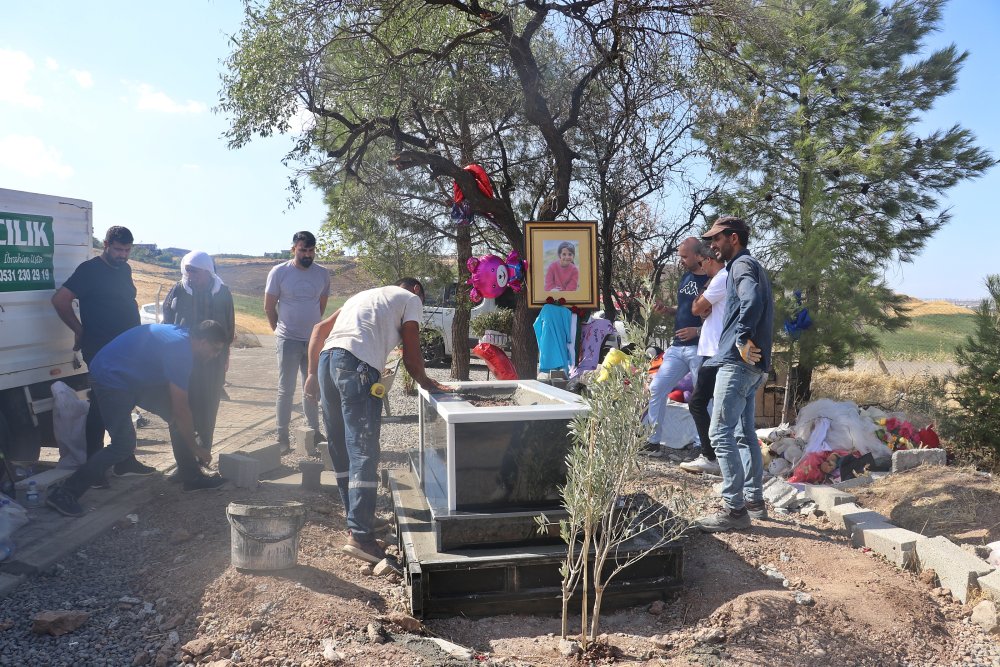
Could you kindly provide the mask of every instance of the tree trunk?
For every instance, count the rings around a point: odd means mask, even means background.
[[[469,293],[466,288],[466,282],[470,276],[467,266],[467,261],[472,255],[471,231],[469,225],[462,225],[457,228],[456,237],[458,288],[456,292],[456,304],[455,315],[452,325],[452,353],[451,376],[454,380],[469,381],[470,361],[470,353],[468,344],[470,315],[470,302]]]
[[[537,375],[538,349],[534,331],[532,314],[528,307],[526,292],[522,291],[518,296],[515,307],[511,339],[512,355],[512,362],[519,378],[524,379],[535,379]]]

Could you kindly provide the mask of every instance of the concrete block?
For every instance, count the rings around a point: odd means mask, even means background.
[[[30,482],[35,481],[39,496],[38,506],[44,505],[48,490],[60,484],[67,478],[73,474],[74,470],[53,468],[41,472],[37,474],[19,481],[15,483],[16,501],[27,508],[26,497]]]
[[[866,513],[870,511],[860,507],[851,502],[832,506],[827,512],[828,517],[835,526],[841,528],[845,528],[846,524],[844,519],[845,515],[854,514]]]
[[[874,478],[868,475],[864,475],[833,484],[832,487],[839,490],[844,490],[863,487],[870,485],[875,481]]]
[[[946,452],[942,449],[912,449],[910,450],[899,450],[894,452],[892,456],[892,472],[896,473],[918,467],[921,465],[938,465],[942,466],[946,465]]]
[[[250,444],[243,448],[239,453],[255,458],[260,463],[259,474],[264,474],[281,466],[281,456],[282,450],[281,445],[276,443],[265,445],[256,445]]]
[[[765,500],[776,506],[786,506],[780,504],[788,501],[789,498],[797,498],[799,493],[797,489],[783,480],[775,477],[763,486],[763,496]]]
[[[984,595],[996,601],[1000,602],[1000,570],[995,570],[989,574],[978,578],[979,585]]]
[[[818,507],[821,511],[829,513],[832,508],[836,506],[855,502],[856,498],[853,494],[841,491],[830,486],[820,485],[806,485],[805,490],[806,497],[815,502]]]
[[[316,456],[316,431],[309,428],[299,428],[294,431],[293,439],[296,452],[302,456]]]
[[[942,587],[950,590],[953,596],[964,604],[968,599],[970,593],[979,587],[979,577],[987,575],[994,571],[994,567],[969,553],[943,536],[916,541],[915,549],[919,570],[933,569],[938,576]]]
[[[322,460],[324,464],[324,470],[333,471],[334,469],[331,456],[330,455],[328,447],[319,447],[319,452],[321,456]]]
[[[850,535],[853,535],[854,529],[862,525],[871,524],[892,525],[890,519],[876,512],[868,510],[864,510],[860,512],[849,512],[842,515],[842,519],[845,531]]]
[[[300,461],[299,466],[302,476],[301,483],[302,487],[308,490],[321,490],[321,477],[324,467],[324,463],[313,461]]]
[[[219,473],[224,478],[231,481],[239,488],[257,488],[260,469],[260,463],[257,459],[242,452],[220,454],[218,462]]]
[[[853,528],[851,533],[852,543],[857,547],[866,547],[879,554],[899,567],[913,570],[916,566],[916,555],[915,551],[916,543],[927,538],[917,533],[896,526],[890,523],[878,521],[857,523]]]

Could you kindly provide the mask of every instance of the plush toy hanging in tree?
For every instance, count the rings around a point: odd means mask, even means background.
[[[478,258],[472,257],[467,262],[467,267],[472,276],[466,283],[472,285],[470,292],[470,299],[476,304],[484,298],[495,298],[504,292],[508,287],[517,293],[521,291],[523,284],[524,267],[517,251],[511,251],[505,260],[495,255],[489,254]]]

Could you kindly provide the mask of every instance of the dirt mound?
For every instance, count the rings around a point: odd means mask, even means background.
[[[927,301],[907,296],[905,306],[908,310],[908,315],[912,317],[918,317],[928,315],[934,315],[973,314],[973,311],[968,308],[954,304],[944,300],[933,300]]]

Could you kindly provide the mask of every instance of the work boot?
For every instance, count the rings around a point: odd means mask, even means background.
[[[346,544],[342,547],[342,551],[351,556],[375,565],[386,558],[385,550],[373,539],[361,541],[351,535]]]
[[[754,519],[763,520],[768,518],[768,511],[765,503],[762,499],[761,501],[751,502],[746,502],[745,507],[750,517]]]
[[[738,510],[732,510],[728,508],[724,508],[723,510],[714,515],[699,518],[693,524],[702,531],[707,533],[724,532],[732,530],[743,530],[751,527],[752,523],[751,518],[746,508],[741,508]]]
[[[77,498],[73,493],[61,486],[50,490],[47,494],[45,504],[65,516],[78,517],[83,515],[84,511]]]
[[[112,468],[113,474],[118,477],[133,476],[147,476],[155,474],[158,469],[141,463],[133,457],[115,464]]]

